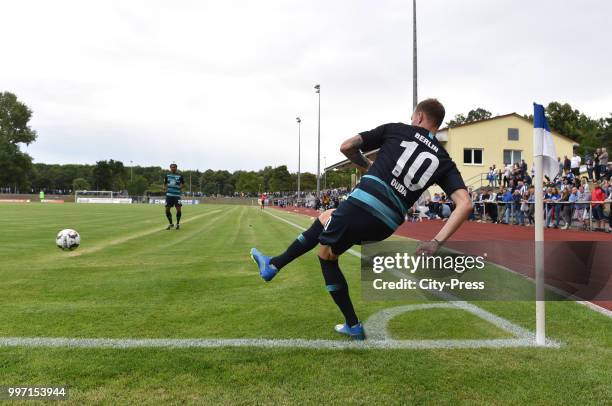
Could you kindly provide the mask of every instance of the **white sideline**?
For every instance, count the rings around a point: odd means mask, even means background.
[[[537,345],[533,333],[509,321],[465,301],[454,301],[450,302],[405,305],[382,310],[370,316],[364,324],[369,338],[361,342],[345,340],[295,339],[276,339],[260,338],[242,339],[220,338],[154,339],[110,338],[27,337],[0,337],[0,347],[44,347],[111,349],[150,348],[217,348],[240,347],[321,349],[341,350],[348,349],[362,350],[375,349],[387,350],[402,349],[463,349],[540,347],[561,348],[561,343],[548,339],[544,346]],[[485,320],[502,330],[512,334],[515,338],[499,339],[398,340],[392,339],[387,329],[388,322],[397,315],[410,311],[426,310],[432,308],[446,308],[461,309]],[[281,217],[265,211],[269,215],[302,230],[306,229]],[[351,249],[348,253],[360,258],[361,254]],[[446,300],[453,299],[452,294],[439,295]]]

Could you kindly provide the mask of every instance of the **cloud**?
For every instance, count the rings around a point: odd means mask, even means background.
[[[368,1],[207,1],[57,1],[27,0],[5,4],[0,34],[4,38],[3,53],[9,56],[0,73],[1,90],[12,91],[35,111],[32,124],[39,134],[39,140],[27,148],[37,162],[90,162],[111,158],[144,165],[163,165],[175,159],[184,168],[250,169],[286,164],[295,172],[297,164],[297,114],[302,117],[302,169],[316,171],[317,100],[312,86],[321,83],[322,154],[329,164],[342,158],[337,148],[343,139],[385,122],[408,121],[412,107],[412,3],[394,0]],[[612,81],[608,80],[612,57],[607,49],[612,32],[607,21],[612,9],[608,1],[587,0],[577,5],[552,1],[419,1],[419,96],[436,96],[446,104],[448,117],[481,105],[495,113],[529,112],[532,102],[565,101],[596,117],[609,115],[612,97]]]

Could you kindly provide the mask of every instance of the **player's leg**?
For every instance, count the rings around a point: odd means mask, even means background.
[[[364,339],[365,335],[363,327],[357,317],[350,297],[348,284],[338,264],[338,257],[351,248],[354,244],[360,244],[364,241],[383,241],[394,233],[394,229],[381,221],[371,213],[360,207],[353,204],[349,200],[340,204],[338,208],[327,222],[324,230],[319,237],[320,245],[318,254],[323,275],[327,289],[345,318],[345,323],[335,327],[336,332],[347,335],[354,339]]]
[[[176,228],[177,230],[180,229],[180,222],[182,215],[182,206],[180,202],[177,202],[175,206],[176,210]]]
[[[168,220],[169,226],[168,224],[167,230],[174,228],[173,223],[171,209],[171,202],[170,202],[168,197],[166,197],[165,213]]]
[[[356,315],[353,304],[350,298],[348,285],[338,263],[338,256],[333,253],[331,247],[326,245],[320,245],[318,254],[323,276],[327,290],[345,318],[345,324],[335,326],[337,332],[347,335],[355,339],[364,339],[365,336],[363,328]]]
[[[300,256],[313,249],[319,242],[319,235],[323,230],[325,225],[330,219],[332,214],[335,209],[329,209],[319,215],[308,229],[299,235],[289,246],[285,252],[275,257],[271,258],[270,262],[279,270]]]
[[[311,226],[297,237],[288,247],[284,253],[274,257],[268,257],[264,255],[255,248],[251,249],[251,256],[257,264],[260,270],[260,274],[264,280],[269,281],[285,266],[300,256],[313,249],[319,242],[319,236],[324,229],[324,225],[329,219],[334,210],[333,208],[323,213],[313,222]]]

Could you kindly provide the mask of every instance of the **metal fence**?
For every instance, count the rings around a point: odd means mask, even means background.
[[[545,223],[547,227],[551,225],[558,227],[562,221],[564,226],[571,228],[575,222],[582,228],[588,230],[594,230],[594,221],[603,221],[610,222],[612,207],[612,201],[578,201],[574,202],[560,201],[544,202]],[[477,221],[527,225],[533,225],[535,218],[535,202],[521,200],[520,202],[478,201],[473,202],[474,209],[470,218]],[[593,219],[593,204],[601,206],[601,218]],[[452,202],[436,202],[436,203],[452,205]]]

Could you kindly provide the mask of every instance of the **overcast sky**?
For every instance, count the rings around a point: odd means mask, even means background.
[[[266,165],[287,165],[291,171],[297,171],[297,115],[302,117],[302,171],[316,171],[316,141],[317,101],[313,86],[321,83],[321,153],[329,165],[341,159],[339,146],[343,139],[386,122],[409,121],[412,107],[412,2],[408,0],[238,1],[110,1],[18,0],[0,4],[2,47],[0,69],[0,90],[13,92],[34,111],[32,123],[40,138],[27,149],[37,163],[88,163],[111,158],[138,165],[162,165],[175,161],[184,169],[259,169]],[[594,117],[607,116],[612,110],[612,55],[610,51],[612,2],[607,0],[562,1],[524,0],[420,0],[418,6],[419,98],[436,97],[446,105],[447,119],[481,105],[496,114],[530,113],[532,102],[564,101]]]

